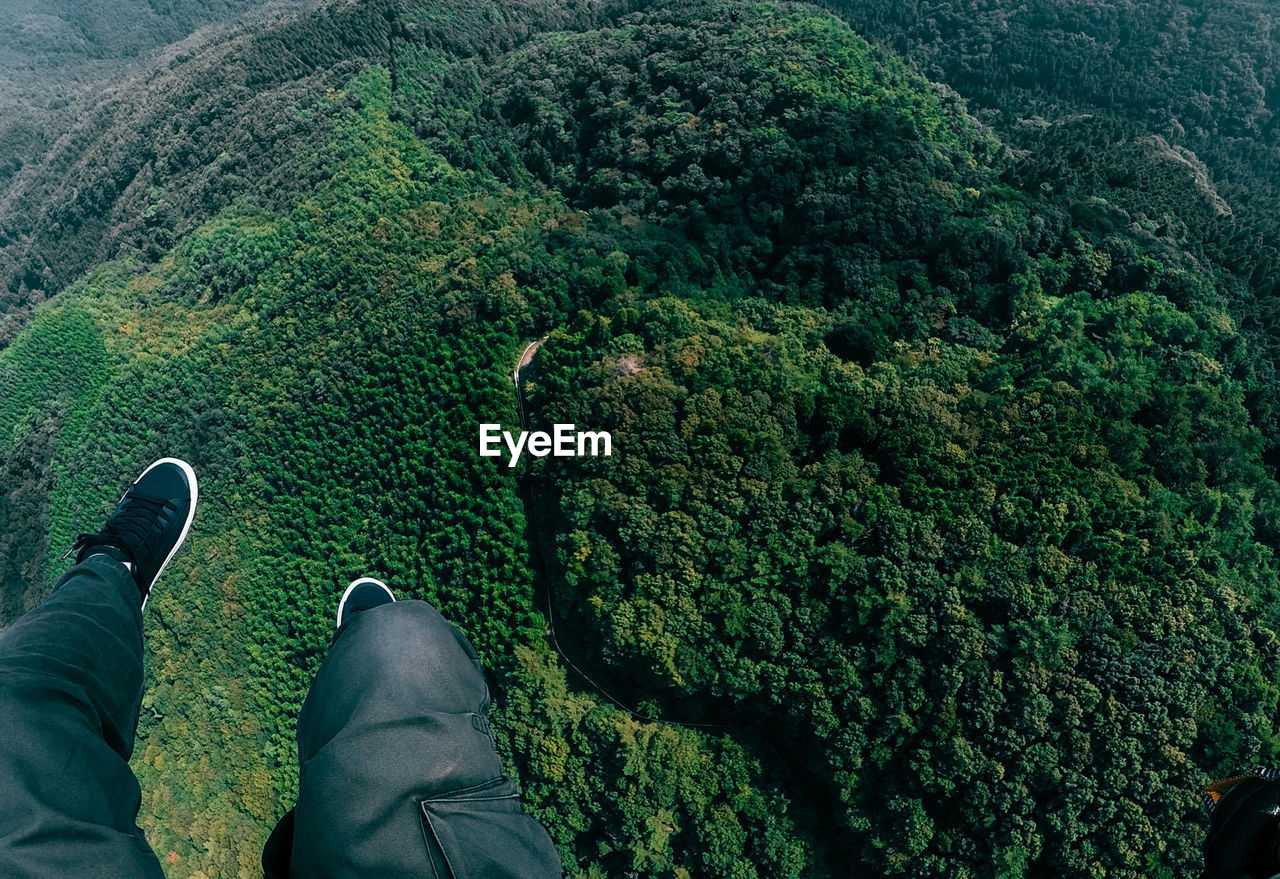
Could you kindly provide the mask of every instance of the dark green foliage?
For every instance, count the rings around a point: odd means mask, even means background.
[[[1269,466],[1280,466],[1280,405],[1275,378],[1280,330],[1274,315],[1280,252],[1280,157],[1275,136],[1280,98],[1277,46],[1269,36],[1273,18],[1265,5],[1243,0],[1212,4],[1174,0],[1096,4],[1043,0],[1022,4],[965,4],[942,0],[903,4],[837,0],[829,5],[862,32],[899,50],[921,72],[962,92],[973,110],[1025,156],[1019,176],[1033,185],[1032,194],[1051,194],[1058,207],[1092,213],[1106,232],[1136,224],[1145,249],[1173,262],[1192,255],[1205,270],[1250,351],[1230,366],[1245,380],[1249,406],[1263,432]]]
[[[961,88],[974,106],[1009,114],[1085,107],[1119,112],[1165,130],[1202,138],[1251,137],[1263,132],[1272,119],[1277,49],[1267,35],[1269,15],[1264,5],[1240,0],[1210,5],[1192,0],[1157,0],[1153,2],[1069,3],[1058,0],[1037,0],[1021,5],[987,3],[976,9],[946,0],[927,0],[890,6],[846,0],[830,3],[861,31],[884,40],[918,63],[926,75]]]
[[[966,201],[965,187],[987,183],[989,174],[974,167],[996,145],[963,116],[945,112],[943,102],[889,54],[871,47],[835,20],[790,7],[764,5],[748,20],[733,20],[729,3],[706,6],[694,22],[678,5],[623,19],[619,28],[571,37],[551,36],[515,52],[492,72],[488,111],[509,127],[525,168],[580,207],[607,211],[622,222],[649,222],[691,243],[714,268],[774,293],[829,305],[849,297],[864,297],[891,265],[907,260],[938,266],[937,284],[980,283],[982,278],[960,280],[946,270],[963,257],[942,258],[936,250],[977,246],[972,232],[951,222]]]
[[[1024,353],[994,356],[937,342],[905,347],[865,370],[832,356],[821,343],[829,317],[750,302],[718,319],[671,299],[642,308],[637,321],[585,319],[544,346],[533,408],[545,418],[613,429],[618,458],[589,460],[555,478],[561,498],[562,628],[588,627],[598,656],[635,690],[655,694],[670,713],[713,706],[697,717],[760,732],[794,766],[811,768],[808,805],[830,819],[824,862],[833,876],[865,869],[908,875],[1080,874],[1104,866],[1108,875],[1175,875],[1197,854],[1199,818],[1191,790],[1201,761],[1222,759],[1225,730],[1234,748],[1269,739],[1279,690],[1256,679],[1254,669],[1277,670],[1273,636],[1266,627],[1247,638],[1222,595],[1227,583],[1276,584],[1271,552],[1253,541],[1251,510],[1262,476],[1238,388],[1209,370],[1215,335],[1146,294],[1128,295],[1122,324],[1098,334],[1126,350],[1110,363],[1087,337],[1064,340],[1061,330],[1023,341]],[[1089,299],[1060,304],[1057,319],[1089,327],[1108,322]],[[1196,374],[1142,377],[1181,347]],[[1260,688],[1239,701],[1221,698],[1251,676]],[[1141,406],[1163,414],[1154,424],[1133,416]],[[1125,375],[1126,389],[1106,389],[1107,375]]]

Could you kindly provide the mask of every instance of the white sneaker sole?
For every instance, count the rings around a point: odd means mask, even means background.
[[[392,602],[395,602],[395,596],[391,589],[382,581],[372,577],[360,577],[350,583],[344,592],[340,600],[335,618],[335,628],[340,625],[348,598],[355,588],[364,583],[372,583],[384,590],[390,597]]]
[[[198,500],[198,483],[194,471],[188,463],[179,459],[166,457],[158,460],[151,465],[133,482],[134,486],[139,481],[151,470],[160,465],[168,463],[177,465],[185,472],[191,491],[191,498],[189,510],[181,532],[173,547],[157,571],[150,588],[141,603],[144,610],[156,583],[167,565],[184,543],[193,520]]]

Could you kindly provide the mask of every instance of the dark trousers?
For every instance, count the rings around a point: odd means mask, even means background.
[[[475,651],[460,632],[424,601],[402,601],[358,613],[339,631],[297,719],[300,780],[298,803],[272,833],[263,856],[265,876],[335,879],[419,877],[540,879],[561,876],[559,856],[542,826],[521,811],[515,787],[504,775],[487,726],[488,692]],[[143,689],[142,622],[136,587],[123,565],[98,555],[68,570],[42,605],[0,633],[0,875],[6,879],[38,877],[164,877],[160,866],[136,824],[141,789],[129,767]]]

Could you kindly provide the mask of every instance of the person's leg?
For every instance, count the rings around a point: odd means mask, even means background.
[[[139,586],[120,560],[94,554],[66,572],[45,602],[0,633],[0,876],[10,879],[41,877],[164,877],[160,866],[136,824],[141,788],[129,767],[143,689],[142,632]]]
[[[154,584],[185,539],[193,519],[198,496],[196,476],[188,463],[170,457],[153,462],[129,487],[99,531],[79,535],[72,550],[78,562],[61,577],[45,602],[0,633],[0,878],[66,877],[164,879],[160,865],[136,824],[141,799],[139,785],[128,764],[133,749],[143,689],[142,610]]]
[[[514,785],[504,775],[488,727],[489,693],[475,651],[462,634],[425,601],[399,601],[356,613],[342,626],[301,709],[297,726],[300,772],[299,798],[293,814],[291,876],[312,879],[447,877],[451,879],[541,879],[561,876],[559,856],[542,826],[521,811]]]

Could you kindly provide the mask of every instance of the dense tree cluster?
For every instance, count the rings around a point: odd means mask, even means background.
[[[629,315],[586,316],[544,345],[534,406],[547,420],[602,425],[613,431],[618,460],[590,459],[554,479],[560,535],[562,629],[589,631],[588,647],[631,693],[644,693],[669,713],[761,732],[805,779],[809,804],[827,816],[825,866],[833,876],[865,869],[907,875],[1164,874],[1195,859],[1202,824],[1191,791],[1203,767],[1270,741],[1278,692],[1273,682],[1244,696],[1239,683],[1277,665],[1271,630],[1242,622],[1221,594],[1228,582],[1276,588],[1272,552],[1254,541],[1255,516],[1273,517],[1275,486],[1263,477],[1239,389],[1212,371],[1215,336],[1153,293],[1133,292],[1105,306],[1077,294],[1019,343],[1020,352],[994,355],[939,341],[906,346],[866,368],[837,359],[823,344],[831,316],[749,301],[715,318],[667,298]]]
[[[671,298],[640,306],[626,292],[544,346],[533,407],[546,420],[610,426],[625,457],[554,474],[539,514],[561,517],[556,545],[565,628],[592,632],[584,648],[624,686],[673,712],[708,705],[703,719],[768,730],[808,792],[826,785],[818,835],[842,842],[817,851],[823,869],[920,875],[1179,874],[1195,859],[1201,824],[1187,793],[1204,771],[1272,751],[1276,691],[1273,641],[1275,486],[1264,465],[1269,371],[1257,341],[1239,331],[1242,264],[1228,265],[1220,234],[1232,211],[1196,155],[1123,121],[1079,118],[1026,124],[1024,154],[1004,155],[957,115],[943,123],[871,124],[858,112],[867,82],[893,84],[893,63],[830,22],[792,7],[767,7],[748,21],[706,14],[672,37],[673,10],[635,15],[600,35],[550,39],[514,55],[491,89],[493,112],[510,129],[525,168],[582,208],[676,232],[669,249],[692,246],[709,267],[694,275],[630,270],[658,290],[721,279],[711,299],[766,296],[702,312]],[[711,174],[721,149],[773,137],[778,164],[746,162],[733,178]],[[772,273],[755,245],[736,251],[719,243],[755,234],[787,249],[787,272]],[[768,69],[813,70],[838,57],[834,81],[792,90]],[[872,253],[853,285],[824,270],[823,252],[848,261]],[[840,121],[805,125],[806,95],[822,95]],[[879,203],[839,184],[862,175],[888,182]],[[787,209],[821,193],[833,196],[819,215]],[[932,174],[911,162],[917,154],[952,158]],[[1245,609],[1221,599],[1227,584],[1244,584]],[[881,85],[877,107],[913,106]],[[787,111],[752,106],[755,94],[777,96]],[[858,135],[874,139],[876,149],[840,150]],[[698,189],[677,184],[700,168],[708,181]],[[750,51],[767,34],[770,53]]]
[[[1025,157],[1030,176],[1050,174],[1056,203],[1064,207],[1084,198],[1122,207],[1111,222],[1128,223],[1131,217],[1211,266],[1210,275],[1251,348],[1249,370],[1262,372],[1261,380],[1249,383],[1250,404],[1263,431],[1270,465],[1280,464],[1280,426],[1274,376],[1280,357],[1280,333],[1273,307],[1280,260],[1280,151],[1275,136],[1280,104],[1280,55],[1272,38],[1277,12],[1251,0],[1071,3],[1060,0],[975,4],[936,0],[890,5],[852,0],[835,0],[828,5],[861,32],[900,51],[922,74],[958,89],[975,112]],[[1192,188],[1175,183],[1190,168],[1196,181]]]
[[[972,236],[947,224],[981,175],[971,171],[986,150],[995,147],[961,116],[942,113],[942,102],[894,58],[869,46],[836,20],[768,6],[749,22],[707,17],[690,26],[686,15],[674,9],[629,18],[616,30],[589,32],[569,41],[547,38],[515,53],[493,75],[492,102],[511,128],[526,168],[585,209],[605,209],[619,218],[642,218],[689,241],[719,269],[746,276],[769,289],[829,305],[862,294],[888,263],[912,259],[934,265],[934,241],[963,246]],[[814,75],[828,69],[842,72],[834,83]],[[902,147],[890,153],[877,149],[887,137]]]

